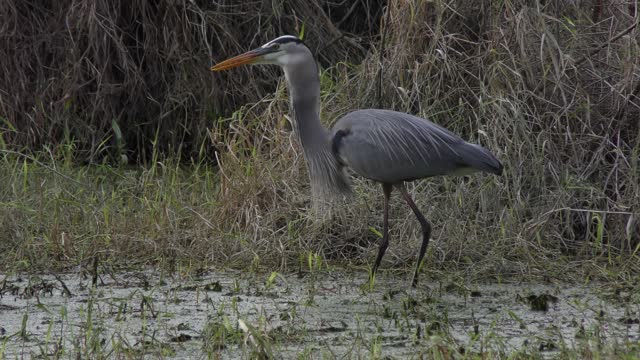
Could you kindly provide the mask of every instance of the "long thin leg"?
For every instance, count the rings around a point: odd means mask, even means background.
[[[429,242],[431,231],[431,225],[426,219],[420,211],[411,197],[407,191],[403,183],[397,185],[400,191],[402,196],[413,211],[415,215],[420,223],[422,228],[423,238],[419,253],[415,272],[413,278],[412,283],[412,287],[416,287],[418,282],[418,278],[419,270]]]
[[[383,227],[383,237],[379,246],[379,250],[373,270],[371,276],[375,275],[378,268],[381,262],[383,256],[388,246],[389,239],[388,234],[388,223],[389,201],[392,189],[392,185],[384,183],[382,184],[384,195],[384,204]]]

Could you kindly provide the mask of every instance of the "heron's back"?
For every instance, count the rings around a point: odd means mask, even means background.
[[[334,144],[334,151],[342,162],[361,176],[384,183],[394,183],[441,175],[467,173],[475,171],[483,171],[500,174],[503,166],[489,151],[478,145],[468,143],[453,133],[427,120],[407,114],[388,110],[367,109],[355,111],[346,115],[337,122],[331,131]]]

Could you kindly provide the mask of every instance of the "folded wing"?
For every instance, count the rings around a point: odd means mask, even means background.
[[[367,109],[349,113],[338,121],[333,128],[334,144],[334,151],[341,161],[361,176],[381,182],[392,183],[448,174],[460,174],[478,171],[484,171],[499,174],[502,170],[502,165],[490,152],[478,145],[468,143],[453,133],[427,120],[415,116],[388,110]]]

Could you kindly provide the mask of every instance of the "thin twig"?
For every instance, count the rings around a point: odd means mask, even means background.
[[[606,42],[603,43],[595,49],[590,52],[589,55],[584,57],[575,63],[576,66],[579,65],[587,60],[607,46],[616,41],[633,30],[633,29],[637,27],[639,21],[635,21],[634,24],[633,24],[618,34],[616,35]]]
[[[59,275],[55,274],[54,275],[55,279],[62,285],[64,293],[66,293],[68,297],[72,297],[73,295],[62,279],[61,279]]]
[[[387,5],[385,14],[381,20],[382,35],[379,56],[379,64],[380,68],[377,98],[377,105],[379,108],[383,108],[382,100],[383,92],[384,68],[383,64],[385,47],[388,21],[389,14],[390,12],[389,5]]]

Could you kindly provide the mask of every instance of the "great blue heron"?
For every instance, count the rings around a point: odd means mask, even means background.
[[[245,64],[276,64],[283,69],[287,81],[298,134],[308,166],[313,196],[320,198],[327,198],[351,193],[350,183],[345,172],[347,166],[357,174],[382,184],[384,198],[383,235],[371,276],[376,273],[389,242],[388,227],[389,200],[393,187],[397,188],[421,224],[423,237],[411,286],[416,287],[421,263],[427,248],[432,228],[414,202],[405,187],[404,182],[440,175],[458,175],[481,171],[501,175],[503,167],[493,154],[479,145],[468,143],[453,133],[427,120],[407,114],[388,110],[370,109],[353,111],[338,120],[329,132],[320,122],[320,85],[317,65],[309,48],[297,37],[287,35],[279,37],[253,50],[216,64],[210,70],[219,71]]]

